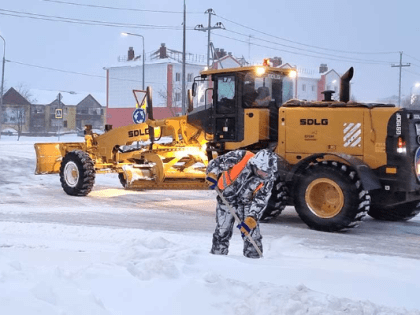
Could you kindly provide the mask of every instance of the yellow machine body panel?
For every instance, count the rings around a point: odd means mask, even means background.
[[[312,154],[333,152],[346,154],[360,158],[373,169],[387,164],[386,158],[385,145],[387,129],[384,125],[398,108],[392,107],[377,108],[357,107],[347,107],[281,107],[279,114],[279,142],[276,151],[280,156],[285,156],[289,163],[294,164]]]
[[[302,154],[306,153],[327,152],[332,151],[345,153],[356,156],[363,156],[363,112],[358,108],[346,108],[340,109],[340,115],[337,115],[338,108],[312,108],[309,112],[307,108],[301,107],[298,108],[288,108],[282,112],[280,119],[284,118],[285,127],[286,145],[285,149],[286,153],[297,153]]]
[[[364,162],[374,169],[388,164],[386,150],[386,144],[387,130],[386,126],[391,116],[400,109],[397,107],[393,107],[383,108],[379,107],[364,111],[364,117],[365,131],[364,155],[363,158]]]
[[[269,139],[269,132],[270,128],[269,123],[269,110],[264,108],[265,109],[258,109],[255,108],[251,109],[244,109],[244,140],[240,142],[226,142],[225,146],[227,150],[233,150],[245,147],[249,145],[257,143],[260,141]]]

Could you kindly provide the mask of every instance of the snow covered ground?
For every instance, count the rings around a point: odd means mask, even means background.
[[[0,314],[220,314],[420,314],[420,260],[407,255],[398,256],[390,245],[387,255],[357,253],[358,243],[350,244],[351,238],[346,238],[350,251],[334,250],[311,245],[305,239],[312,235],[319,240],[339,240],[342,235],[312,231],[305,228],[289,228],[278,234],[263,232],[273,228],[273,224],[262,225],[265,258],[257,260],[242,257],[242,242],[237,232],[233,237],[229,256],[213,256],[208,253],[214,221],[212,210],[203,213],[197,226],[209,225],[201,229],[189,229],[185,223],[189,217],[188,206],[193,210],[198,195],[214,207],[212,192],[182,191],[182,197],[169,193],[123,191],[115,176],[99,175],[91,196],[80,198],[64,195],[56,175],[34,176],[35,162],[34,142],[55,142],[56,138],[31,139],[1,136],[0,145]],[[158,217],[164,215],[179,223],[176,228],[149,222],[147,230],[139,220],[152,220],[151,213]],[[410,234],[403,234],[418,248],[420,241],[420,221],[415,217]],[[186,204],[184,212],[172,214],[164,206],[172,203],[176,207],[183,198]],[[116,226],[103,223],[111,213],[127,223]],[[61,141],[83,141],[80,137],[61,137]],[[87,220],[93,212],[99,220],[97,225]],[[37,215],[42,215],[43,220],[30,220]],[[136,202],[138,196],[143,196],[143,203]],[[121,202],[123,209],[114,209]],[[71,219],[71,214],[78,217],[77,221]],[[377,239],[378,244],[387,240]],[[64,219],[58,223],[61,214]]]

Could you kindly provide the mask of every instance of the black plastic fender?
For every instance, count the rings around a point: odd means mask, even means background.
[[[368,191],[383,188],[379,180],[370,167],[366,164],[360,159],[354,156],[349,155],[342,153],[318,153],[305,158],[293,166],[291,170],[286,177],[286,182],[293,182],[296,174],[300,174],[311,162],[314,162],[318,159],[323,159],[327,156],[333,156],[337,157],[342,160],[347,164],[354,168],[358,175],[363,185],[363,188]]]

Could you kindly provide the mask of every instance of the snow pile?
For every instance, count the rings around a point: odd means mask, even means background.
[[[241,243],[238,237],[234,238],[230,256],[214,256],[209,254],[210,236],[203,233],[174,233],[127,229],[118,229],[50,224],[32,224],[1,222],[0,230],[0,314],[233,314],[420,314],[419,310],[407,310],[402,307],[381,306],[367,300],[372,299],[395,305],[409,303],[418,308],[418,283],[420,267],[417,262],[406,259],[337,253],[313,250],[300,245],[298,239],[286,237],[266,240],[265,259],[255,260],[244,258],[241,254]],[[319,288],[315,292],[310,287]]]

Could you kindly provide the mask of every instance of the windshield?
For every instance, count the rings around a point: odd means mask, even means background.
[[[243,94],[242,105],[247,108],[254,107],[267,107],[274,102],[279,107],[286,101],[293,97],[293,79],[282,74],[270,72],[258,75],[254,71],[246,73],[243,83]]]
[[[279,107],[288,100],[293,98],[294,90],[294,79],[282,73],[272,71],[268,71],[261,75],[257,75],[255,71],[248,71],[235,74],[218,75],[214,81],[208,79],[196,81],[197,84],[196,95],[193,100],[193,108],[204,106],[209,107],[213,105],[213,89],[217,89],[216,93],[217,97],[214,101],[219,113],[225,113],[235,100],[235,91],[239,88],[239,96],[237,101],[245,108],[260,107],[269,107],[271,103]],[[236,75],[239,81],[234,80]]]
[[[193,106],[194,108],[206,105],[207,104],[211,104],[213,100],[212,98],[213,92],[211,88],[212,88],[212,82],[208,80],[199,80],[201,81],[196,81],[197,84],[196,95],[193,99]]]

